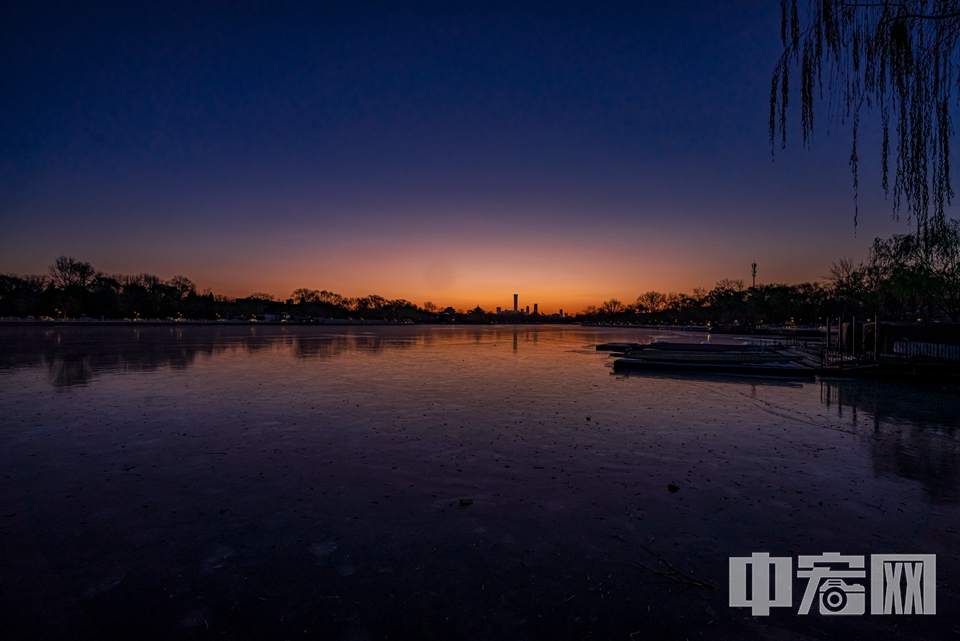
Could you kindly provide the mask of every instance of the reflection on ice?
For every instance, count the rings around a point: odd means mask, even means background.
[[[837,416],[844,417],[846,411],[855,424],[862,421],[906,423],[916,426],[947,430],[951,432],[960,426],[960,395],[955,385],[916,384],[900,381],[844,380],[825,380],[820,383],[822,403],[829,408],[834,408]],[[862,412],[867,417],[859,417]]]
[[[359,350],[376,351],[389,348],[400,349],[431,341],[430,335],[418,338],[399,336],[386,338],[375,333],[360,331],[347,331],[338,333],[312,332],[303,333],[293,329],[269,327],[263,328],[224,326],[205,327],[147,326],[140,328],[125,326],[108,327],[94,326],[79,328],[66,327],[47,329],[9,327],[0,329],[0,368],[46,367],[49,371],[52,384],[57,387],[85,384],[100,374],[155,370],[163,368],[184,369],[194,365],[198,358],[208,358],[230,352],[240,351],[251,354],[274,351],[291,354],[300,358],[333,358],[343,353]]]
[[[960,503],[960,441],[957,430],[960,419],[960,395],[954,387],[882,381],[845,381],[831,380],[821,382],[821,398],[824,405],[834,410],[838,418],[847,418],[868,443],[875,475],[895,476],[920,482],[931,503]]]

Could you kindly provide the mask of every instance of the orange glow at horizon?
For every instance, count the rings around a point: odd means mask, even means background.
[[[59,254],[88,261],[105,274],[153,273],[165,280],[179,274],[190,278],[199,289],[237,298],[261,291],[283,301],[297,288],[331,291],[352,299],[373,294],[390,299],[405,299],[421,307],[427,300],[442,308],[513,309],[513,294],[519,294],[522,309],[537,304],[541,313],[575,313],[613,298],[628,304],[647,291],[691,294],[695,288],[712,288],[720,278],[741,279],[749,286],[751,262],[758,262],[757,284],[823,281],[831,263],[845,256],[862,261],[873,237],[889,235],[895,228],[885,220],[863,222],[854,246],[846,236],[817,239],[817,230],[800,218],[739,227],[718,215],[714,226],[695,225],[678,212],[660,214],[642,210],[605,220],[570,214],[550,216],[539,210],[519,210],[513,217],[478,210],[447,219],[352,212],[335,225],[304,219],[300,225],[272,225],[263,218],[236,228],[200,225],[177,228],[161,220],[144,222],[131,236],[86,234],[64,225],[54,231],[42,226],[22,230],[20,246],[31,250],[7,252],[6,272],[42,274]]]
[[[263,291],[283,301],[297,288],[328,290],[350,298],[375,294],[390,299],[405,299],[422,307],[428,300],[441,308],[470,309],[479,306],[488,311],[513,308],[513,294],[518,294],[520,309],[537,305],[541,313],[575,313],[613,298],[629,304],[644,292],[652,290],[690,294],[696,287],[712,288],[720,278],[742,279],[746,285],[750,285],[750,260],[739,261],[726,246],[683,240],[690,252],[684,254],[671,239],[662,238],[634,250],[629,242],[576,244],[571,242],[524,247],[514,244],[429,242],[407,243],[366,242],[313,256],[296,251],[251,269],[241,264],[226,264],[222,269],[213,265],[205,266],[203,279],[197,279],[197,287],[210,287],[217,293],[240,297]],[[793,256],[759,256],[759,283],[794,283],[821,280],[829,263],[817,265],[800,254]]]

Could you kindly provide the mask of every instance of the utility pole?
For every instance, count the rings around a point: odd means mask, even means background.
[[[752,288],[755,288],[756,284],[756,277],[757,263],[753,262],[751,266],[752,272]]]

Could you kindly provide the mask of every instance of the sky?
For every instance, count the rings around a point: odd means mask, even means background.
[[[854,227],[849,127],[819,110],[812,149],[800,146],[798,113],[793,111],[787,148],[772,154],[767,129],[771,73],[779,54],[779,2],[384,2],[232,3],[3,3],[0,16],[0,273],[41,274],[61,254],[87,261],[106,274],[150,272],[166,279],[180,273],[217,293],[236,297],[264,291],[282,299],[301,286],[353,296],[373,294],[460,308],[512,306],[512,294],[543,312],[576,311],[614,297],[629,302],[645,291],[688,292],[726,278],[750,280],[750,263],[757,262],[757,284],[822,281],[838,258],[865,259],[872,239],[912,230],[905,215],[896,222],[879,186],[879,133],[867,117],[860,145],[861,182],[858,224]]]

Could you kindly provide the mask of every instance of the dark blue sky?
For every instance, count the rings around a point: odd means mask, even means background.
[[[875,155],[866,141],[860,225],[854,237],[848,134],[842,126],[831,138],[819,127],[813,153],[794,143],[772,163],[766,130],[770,73],[779,53],[779,3],[400,3],[244,4],[233,2],[173,7],[127,3],[94,7],[4,3],[1,29],[3,99],[0,111],[0,272],[41,272],[59,254],[73,255],[109,272],[185,273],[198,283],[235,296],[262,289],[281,297],[300,286],[464,304],[506,305],[516,289],[548,306],[572,309],[613,296],[630,300],[646,289],[689,290],[724,277],[749,278],[749,262],[759,262],[761,282],[816,280],[842,255],[862,258],[873,237],[909,229],[892,223],[878,186]]]

